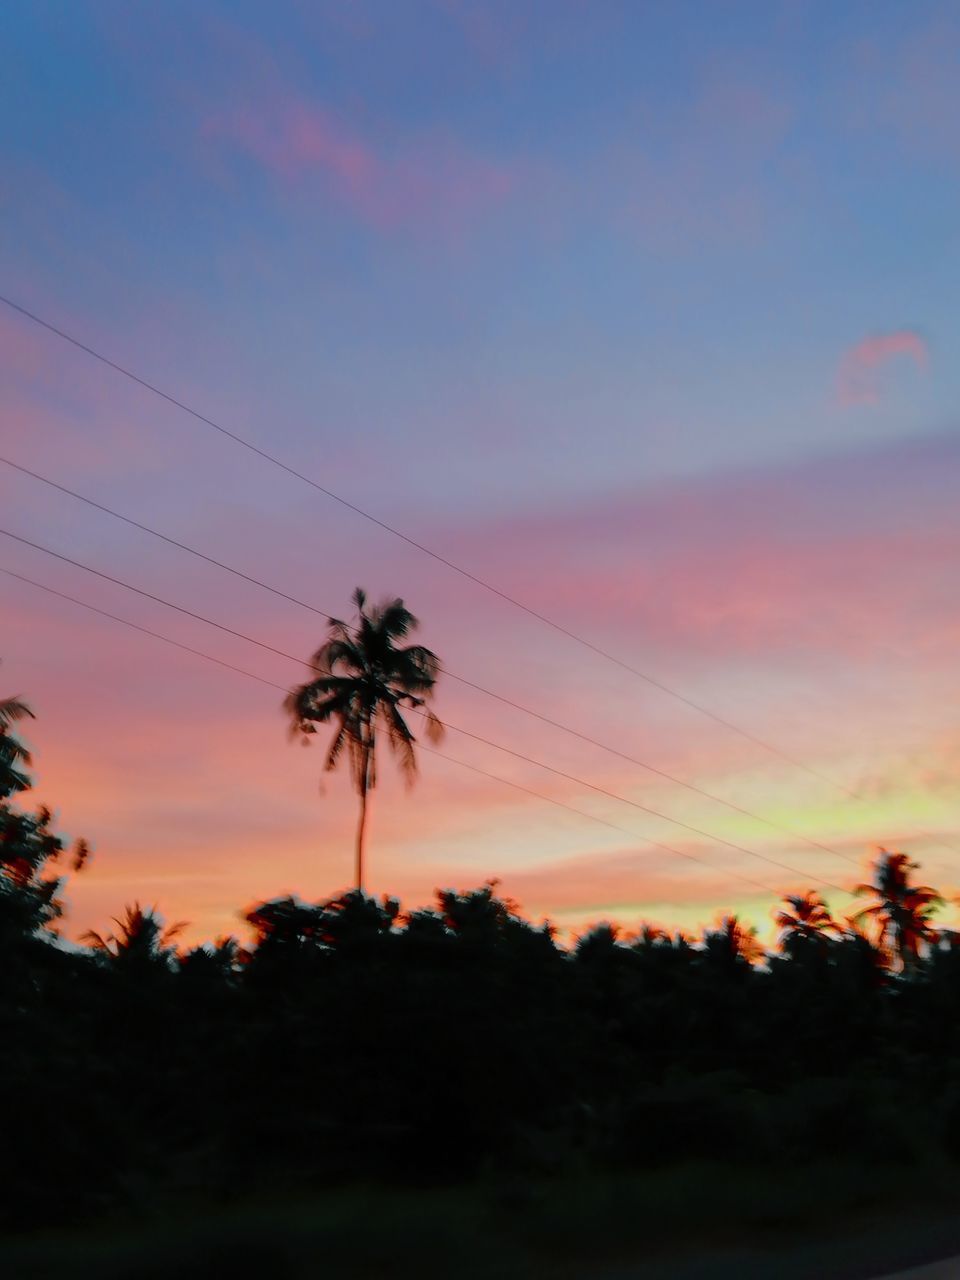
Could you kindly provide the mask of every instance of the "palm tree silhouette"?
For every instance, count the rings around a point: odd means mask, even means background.
[[[722,916],[715,930],[705,930],[702,939],[702,956],[719,968],[728,967],[731,971],[751,968],[764,958],[764,949],[758,938],[756,929],[743,923],[735,913]]]
[[[235,984],[244,964],[249,963],[250,955],[233,936],[220,936],[212,942],[192,947],[180,960],[180,971],[190,978],[200,978],[210,982],[219,982],[231,986]],[[169,942],[172,936],[167,930],[164,935]]]
[[[361,800],[356,842],[356,890],[362,893],[364,876],[364,842],[368,795],[376,783],[377,726],[381,726],[409,784],[416,775],[415,737],[401,714],[401,708],[422,709],[428,738],[439,741],[444,726],[426,704],[432,694],[439,672],[439,658],[423,645],[396,645],[418,626],[418,622],[398,597],[366,611],[366,593],[358,587],[353,597],[359,615],[355,627],[331,618],[327,638],[308,664],[316,674],[289,694],[284,705],[291,719],[292,734],[315,734],[317,723],[334,722],[334,736],[328,748],[324,766],[325,772],[334,770],[346,750],[354,785]]]
[[[97,955],[114,964],[139,964],[160,962],[169,967],[176,955],[175,940],[186,926],[184,921],[165,927],[155,908],[145,909],[136,902],[127,906],[122,919],[114,918],[113,922],[117,927],[117,932],[104,937],[92,929],[80,937]]]
[[[842,927],[833,919],[825,902],[815,891],[809,890],[802,894],[787,895],[784,899],[785,907],[776,913],[775,922],[781,932],[780,943],[782,950],[791,954],[810,946],[822,948],[833,938],[842,935]]]
[[[918,961],[924,944],[935,940],[938,935],[931,918],[945,900],[933,887],[910,884],[910,873],[918,869],[919,864],[912,862],[908,854],[880,849],[874,868],[874,883],[858,885],[854,891],[857,895],[868,893],[875,895],[875,902],[857,913],[854,919],[858,922],[870,918],[878,924],[880,946],[890,955],[898,958],[904,972],[909,971]]]
[[[28,789],[31,784],[29,777],[21,770],[33,764],[30,753],[10,731],[13,724],[27,718],[33,718],[33,713],[27,704],[16,696],[0,700],[0,802],[16,792]]]

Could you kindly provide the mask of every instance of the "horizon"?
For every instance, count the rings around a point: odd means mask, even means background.
[[[417,907],[439,887],[472,888],[494,876],[530,918],[548,917],[569,933],[601,919],[695,929],[732,910],[768,937],[781,893],[814,887],[840,915],[846,900],[820,882],[856,884],[878,846],[909,852],[927,882],[955,893],[960,768],[955,647],[960,634],[956,310],[949,281],[957,253],[960,21],[951,5],[743,3],[723,24],[695,22],[684,7],[558,4],[424,2],[401,11],[386,3],[171,6],[164,18],[120,6],[26,7],[3,17],[12,62],[0,98],[19,128],[6,142],[0,293],[433,551],[795,760],[800,767],[620,669],[259,458],[1,305],[2,451],[9,460],[338,617],[358,583],[375,599],[400,596],[421,622],[416,636],[452,671],[796,833],[783,834],[441,677],[434,704],[440,718],[782,864],[780,869],[451,731],[443,752],[627,831],[611,829],[426,753],[410,792],[385,754],[370,813],[369,888]],[[63,830],[92,842],[91,866],[67,884],[66,937],[102,928],[134,899],[190,924],[185,943],[235,931],[242,906],[292,891],[311,901],[350,887],[356,799],[342,770],[319,785],[326,731],[309,751],[288,740],[281,694],[0,574],[0,697],[21,694],[38,715],[21,733],[35,753],[33,801],[50,803]],[[0,565],[285,687],[301,681],[326,622],[0,463],[3,527],[303,660],[297,665],[3,537]]]

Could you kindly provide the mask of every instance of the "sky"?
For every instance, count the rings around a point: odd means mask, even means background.
[[[816,886],[839,912],[877,846],[907,848],[937,886],[960,888],[960,569],[960,311],[960,16],[954,3],[631,0],[362,0],[217,3],[9,0],[0,16],[6,71],[0,82],[0,292],[355,505],[650,678],[630,674],[0,304],[0,455],[312,605],[281,600],[0,462],[1,527],[305,661],[359,583],[374,598],[402,596],[448,670],[614,749],[592,745],[445,677],[435,707],[455,727],[408,791],[385,761],[370,817],[369,887],[420,905],[440,886],[473,887],[492,877],[530,914],[574,931],[601,918],[695,928],[734,908],[767,934],[778,894]],[[188,940],[239,931],[238,910],[280,892],[316,899],[349,887],[356,802],[345,775],[320,778],[322,751],[288,739],[279,691],[304,678],[304,666],[0,535],[0,566],[260,676],[261,684],[0,573],[0,695],[22,694],[34,708],[35,801],[54,806],[62,829],[94,844],[91,867],[68,885],[67,935],[103,927],[135,898],[188,925]]]

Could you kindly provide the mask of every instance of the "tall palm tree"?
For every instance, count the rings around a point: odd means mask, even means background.
[[[333,771],[346,752],[354,786],[361,800],[356,842],[356,889],[362,893],[364,877],[364,843],[368,795],[376,783],[378,729],[382,729],[407,781],[412,783],[416,773],[415,737],[400,711],[409,707],[424,717],[427,735],[433,742],[441,738],[444,726],[425,703],[432,695],[440,669],[439,658],[425,646],[413,644],[400,647],[397,643],[418,627],[418,621],[398,598],[366,610],[366,593],[359,587],[352,596],[359,616],[354,626],[331,618],[327,638],[309,661],[313,676],[290,693],[285,702],[293,734],[314,734],[318,723],[334,723],[334,733],[325,757],[324,771]]]
[[[22,770],[32,764],[30,753],[11,731],[12,724],[27,718],[33,718],[33,714],[28,705],[16,696],[0,700],[0,801],[19,791],[26,790],[31,785],[29,777]]]
[[[857,922],[870,918],[878,925],[879,944],[888,954],[897,958],[904,972],[910,970],[919,959],[923,945],[936,939],[937,932],[932,923],[932,916],[945,901],[933,887],[911,884],[910,875],[919,868],[905,853],[881,849],[873,868],[873,883],[858,885],[854,891],[858,895],[870,892],[876,900],[853,917]]]
[[[842,927],[833,919],[825,902],[815,891],[809,890],[803,894],[787,895],[784,899],[785,906],[775,914],[775,922],[780,930],[780,945],[784,951],[793,952],[800,948],[815,946],[819,949],[824,947],[828,942],[842,934]]]

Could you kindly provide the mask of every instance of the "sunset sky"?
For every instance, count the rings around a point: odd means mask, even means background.
[[[134,4],[12,0],[2,10],[0,292],[419,542],[783,753],[775,754],[561,635],[0,305],[0,454],[313,605],[343,615],[354,587],[402,597],[422,621],[420,636],[453,671],[778,825],[779,831],[446,679],[437,690],[441,718],[742,847],[735,850],[451,731],[444,753],[601,819],[597,822],[430,755],[410,793],[386,761],[370,818],[370,888],[424,903],[438,886],[472,887],[495,875],[528,912],[571,929],[605,917],[694,927],[733,907],[766,932],[777,892],[821,884],[837,910],[877,844],[914,852],[930,883],[960,889],[960,307],[960,15],[956,5],[894,0],[711,4],[638,0],[381,0]],[[315,898],[349,886],[356,804],[345,775],[318,782],[323,754],[288,740],[278,692],[0,574],[0,696],[19,692],[35,707],[36,796],[95,847],[91,868],[69,884],[67,934],[103,927],[133,898],[189,923],[188,939],[238,930],[237,908],[284,891]],[[0,526],[304,659],[321,641],[325,621],[0,464]],[[0,565],[287,687],[305,668],[0,536]]]

